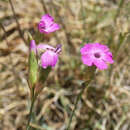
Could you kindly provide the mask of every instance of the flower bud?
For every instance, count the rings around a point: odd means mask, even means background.
[[[36,85],[37,79],[38,66],[36,54],[37,53],[36,49],[37,51],[35,41],[33,40],[31,40],[30,44],[29,59],[29,86],[30,88],[34,87],[35,83]]]

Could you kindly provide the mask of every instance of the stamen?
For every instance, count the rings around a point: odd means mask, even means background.
[[[95,53],[94,55],[96,58],[100,58],[101,56],[99,53]]]
[[[57,53],[61,52],[61,49],[62,45],[60,44],[59,43],[56,47],[55,52]]]

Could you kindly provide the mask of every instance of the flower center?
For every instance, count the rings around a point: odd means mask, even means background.
[[[94,55],[96,58],[100,58],[101,56],[99,53],[95,53]]]
[[[41,26],[41,29],[45,29],[45,26]]]

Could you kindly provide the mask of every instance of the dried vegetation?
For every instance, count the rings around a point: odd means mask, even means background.
[[[71,127],[72,130],[130,130],[130,54],[130,1],[128,0],[109,0],[90,0],[27,0],[12,0],[13,2],[15,13],[15,18],[8,0],[0,0],[0,21],[1,25],[0,32],[0,130],[24,130],[27,121],[29,110],[29,90],[26,79],[27,79],[28,61],[28,45],[29,45],[27,37],[29,31],[36,40],[44,43],[48,43],[55,46],[57,43],[61,43],[63,47],[62,53],[58,64],[54,70],[50,75],[35,105],[35,110],[33,123],[31,124],[34,129],[39,130],[64,130],[70,116],[70,114],[74,106],[75,99],[81,88],[80,83],[87,75],[86,66],[81,64],[79,50],[82,45],[87,42],[98,42],[108,44],[114,55],[115,64],[111,66],[110,65],[108,70],[102,72],[97,70],[96,75],[91,85],[87,88],[82,96],[82,99],[79,103]],[[49,13],[56,18],[56,20],[61,26],[60,30],[50,35],[38,35],[37,30],[37,24],[41,17],[45,13]],[[19,23],[20,29],[16,21],[16,16]],[[23,34],[21,38],[20,27]]]

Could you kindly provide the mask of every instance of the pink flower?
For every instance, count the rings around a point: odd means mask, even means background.
[[[59,53],[61,52],[61,45],[57,45],[57,47],[55,48],[51,46],[44,44],[39,44],[37,47],[38,50],[40,51],[40,50],[45,52],[41,55],[41,66],[45,69],[50,66],[53,67],[55,66],[58,60]]]
[[[56,23],[55,23],[53,18],[48,14],[44,14],[46,15],[43,15],[39,24],[38,23],[38,28],[41,33],[45,33],[48,34],[55,31],[59,29],[61,27]]]
[[[99,43],[87,43],[89,44],[85,44],[85,45],[80,51],[82,56],[81,60],[82,59],[83,64],[90,66],[91,66],[95,65],[98,69],[103,70],[108,68],[107,63],[113,64],[114,62],[114,60],[112,58],[112,54],[109,50],[109,48],[105,45],[103,45]]]

